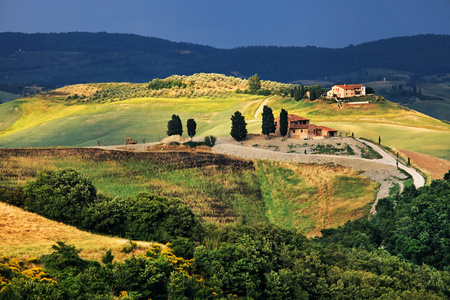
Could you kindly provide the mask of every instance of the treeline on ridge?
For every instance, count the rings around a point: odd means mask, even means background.
[[[3,67],[0,73],[3,84],[23,81],[42,85],[49,84],[62,85],[91,82],[146,82],[154,78],[164,78],[173,74],[189,75],[200,72],[234,74],[246,78],[257,72],[262,78],[285,82],[290,82],[306,78],[314,79],[346,74],[371,69],[395,70],[412,74],[417,77],[429,75],[445,74],[450,72],[450,60],[448,53],[450,46],[450,35],[421,35],[386,39],[338,49],[316,47],[312,46],[300,47],[253,46],[231,49],[222,49],[186,43],[176,43],[165,40],[128,34],[86,33],[82,32],[37,34],[11,33],[0,33],[0,62]],[[370,81],[383,78],[365,78]],[[71,68],[72,72],[66,72],[67,68]]]

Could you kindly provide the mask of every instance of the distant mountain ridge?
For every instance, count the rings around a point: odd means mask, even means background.
[[[207,46],[169,41],[162,39],[131,34],[93,33],[81,32],[59,33],[42,33],[30,34],[5,32],[0,34],[0,83],[25,82],[40,84],[62,85],[91,82],[147,82],[155,78],[163,78],[173,74],[186,75],[211,72],[246,77],[257,73],[263,79],[284,82],[292,82],[303,79],[331,79],[335,81],[351,75],[353,79],[364,81],[379,80],[386,77],[418,77],[450,73],[450,35],[436,35],[432,34],[391,38],[343,48],[320,48],[312,46],[300,47],[253,46],[230,49],[219,49]]]

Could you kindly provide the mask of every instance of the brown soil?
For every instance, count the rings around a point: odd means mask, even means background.
[[[450,161],[434,157],[427,155],[414,152],[405,150],[398,150],[403,154],[410,158],[411,164],[417,165],[419,168],[424,170],[428,172],[433,180],[436,179],[442,179],[445,173],[447,173],[450,169]]]

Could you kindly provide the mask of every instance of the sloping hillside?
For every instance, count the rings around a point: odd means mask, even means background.
[[[149,90],[146,84],[117,83],[80,85],[68,87],[34,97],[20,99],[0,105],[0,146],[5,147],[88,146],[122,144],[123,138],[129,136],[141,142],[159,141],[166,136],[167,124],[173,113],[180,116],[184,126],[188,118],[194,118],[197,123],[197,136],[211,135],[220,136],[229,136],[232,114],[239,109],[246,116],[249,133],[261,133],[261,120],[252,120],[256,110],[267,97],[240,93],[236,93],[236,89],[244,89],[247,85],[246,80],[217,74],[198,74],[193,76],[173,76],[168,79],[181,81],[186,86],[167,89]],[[399,105],[372,97],[373,103],[357,105],[345,105],[341,108],[334,104],[319,100],[313,102],[306,100],[297,102],[290,98],[278,96],[270,99],[268,105],[273,108],[274,115],[278,115],[282,107],[289,112],[309,118],[312,123],[317,123],[340,130],[341,134],[368,138],[377,141],[380,136],[383,144],[392,147],[426,154],[450,160],[450,125]],[[278,90],[290,86],[269,82],[263,82],[263,88]]]
[[[6,254],[21,259],[26,259],[43,255],[48,253],[53,245],[58,241],[63,241],[69,244],[76,245],[77,248],[82,248],[81,256],[86,259],[94,259],[99,260],[104,253],[110,248],[117,260],[123,259],[126,255],[120,251],[125,245],[129,244],[129,240],[92,234],[79,230],[74,227],[70,226],[47,219],[34,213],[27,212],[17,207],[0,202],[0,209],[1,213],[0,222],[0,254]],[[139,242],[140,245],[147,247],[152,243],[144,242]]]

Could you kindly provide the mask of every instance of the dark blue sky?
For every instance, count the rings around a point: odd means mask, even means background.
[[[391,37],[430,33],[443,34],[450,34],[450,0],[317,0],[313,1],[283,0],[155,0],[0,0],[0,32],[7,31],[32,33],[36,32],[103,31],[115,33],[130,33],[167,39],[173,41],[180,41],[213,46],[219,48],[229,48],[252,45],[302,46],[310,45],[322,47],[341,47]]]

